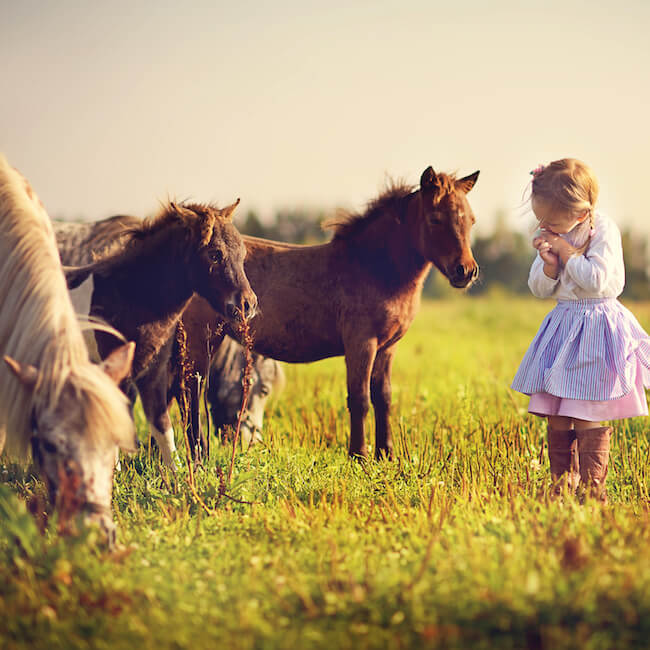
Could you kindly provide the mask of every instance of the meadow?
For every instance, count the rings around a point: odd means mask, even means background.
[[[232,481],[226,482],[233,447],[211,443],[211,457],[190,476],[186,468],[175,477],[161,468],[157,451],[149,446],[141,408],[135,409],[142,450],[124,460],[115,480],[114,511],[119,528],[117,549],[107,552],[92,531],[66,538],[56,534],[57,522],[51,519],[43,533],[25,503],[38,500],[44,489],[26,469],[4,462],[0,467],[0,643],[2,648],[294,648],[614,648],[647,646],[650,635],[650,535],[649,520],[650,452],[647,417],[616,423],[608,482],[610,505],[552,497],[545,445],[546,423],[526,413],[526,397],[511,393],[508,383],[551,302],[493,294],[484,297],[461,296],[426,302],[400,346],[392,378],[396,461],[352,461],[347,458],[348,430],[343,359],[333,359],[309,365],[286,366],[287,388],[268,405],[264,444],[236,455]],[[627,303],[645,328],[650,331],[650,303]]]

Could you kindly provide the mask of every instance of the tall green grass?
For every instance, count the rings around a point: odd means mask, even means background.
[[[148,445],[142,411],[135,412],[144,445],[137,455],[125,458],[115,481],[114,506],[121,548],[108,554],[91,531],[78,538],[59,538],[53,521],[42,535],[23,501],[43,490],[26,469],[6,464],[0,467],[6,485],[0,488],[0,646],[8,648],[226,647],[231,648],[404,648],[416,647],[593,648],[645,647],[650,630],[650,534],[648,528],[648,473],[650,462],[646,417],[616,423],[609,480],[610,506],[551,498],[543,421],[526,414],[526,398],[508,390],[512,374],[551,303],[495,296],[481,299],[465,297],[426,303],[399,348],[393,378],[396,461],[357,462],[347,459],[348,430],[343,359],[287,368],[287,389],[268,405],[264,444],[236,456],[232,483],[223,490],[232,448],[212,445],[210,460],[195,472],[195,498],[185,470],[174,477],[160,467],[157,451]],[[629,305],[645,327],[650,329],[650,304]]]

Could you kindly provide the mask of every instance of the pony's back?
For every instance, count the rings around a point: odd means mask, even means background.
[[[79,397],[81,411],[87,411],[89,435],[106,435],[103,430],[107,429],[120,445],[120,438],[132,432],[122,397],[114,383],[98,368],[90,364],[81,331],[70,300],[50,220],[40,201],[27,182],[0,154],[0,452],[6,446],[11,453],[24,454],[31,435],[31,413],[54,409],[67,382]],[[24,364],[29,364],[39,369],[39,377],[34,391],[26,390],[1,360],[5,354]]]

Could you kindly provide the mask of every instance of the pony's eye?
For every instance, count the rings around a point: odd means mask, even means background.
[[[210,249],[208,252],[208,257],[212,263],[221,263],[223,260],[223,254],[221,250],[219,249],[213,248],[215,249]]]
[[[53,454],[57,452],[57,448],[56,445],[45,439],[41,439],[40,442],[42,447],[45,452],[49,454]]]
[[[268,386],[264,385],[263,384],[260,388],[260,393],[262,396],[266,396],[269,395],[270,391],[270,389]]]

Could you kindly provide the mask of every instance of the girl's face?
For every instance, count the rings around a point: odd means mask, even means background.
[[[558,209],[551,206],[543,199],[533,196],[531,200],[531,206],[541,228],[548,230],[557,234],[566,234],[586,219],[588,215],[587,211],[580,212]]]

